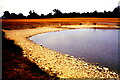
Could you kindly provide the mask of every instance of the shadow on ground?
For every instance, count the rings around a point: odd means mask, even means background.
[[[15,45],[13,40],[9,40],[4,37],[5,35],[4,31],[3,33],[2,31],[2,68],[3,66],[2,71],[3,69],[2,74],[2,80],[55,80],[58,78],[55,76],[51,76],[45,72],[40,69],[36,64],[31,62],[31,61],[24,57],[23,58],[22,50],[19,46]]]

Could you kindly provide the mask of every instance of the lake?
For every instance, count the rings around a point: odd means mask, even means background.
[[[73,56],[77,58],[84,58],[83,60],[90,63],[99,63],[100,67],[101,66],[109,67],[110,69],[115,71],[118,70],[118,38],[118,34],[119,30],[115,30],[97,29],[73,29],[75,30],[70,30],[55,32],[51,32],[40,34],[30,37],[30,41],[31,40],[36,43],[44,46],[48,48],[64,54],[68,54]]]

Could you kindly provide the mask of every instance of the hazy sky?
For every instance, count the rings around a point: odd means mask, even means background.
[[[62,11],[63,13],[66,12],[93,12],[95,10],[100,11],[104,11],[104,10],[108,11],[112,11],[114,8],[118,6],[118,4],[119,0],[0,0],[0,16],[2,16],[4,11],[9,11],[10,13],[14,13],[18,14],[19,13],[23,13],[24,15],[28,15],[30,10],[34,10],[36,13],[41,14],[47,14],[51,12],[52,12],[53,9],[58,9]]]

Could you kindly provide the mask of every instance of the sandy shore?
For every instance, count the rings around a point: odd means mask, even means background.
[[[8,38],[15,41],[15,44],[19,45],[23,50],[24,56],[25,57],[26,57],[33,62],[35,62],[39,67],[40,68],[47,72],[51,75],[56,75],[61,78],[118,78],[118,74],[112,71],[108,71],[110,70],[108,68],[96,66],[92,64],[85,62],[79,59],[74,58],[74,57],[67,54],[64,54],[56,52],[52,50],[48,49],[44,47],[34,43],[28,39],[31,36],[38,34],[49,32],[60,31],[64,30],[68,30],[70,29],[60,28],[54,28],[44,27],[42,28],[29,29],[19,30],[2,30],[5,32],[6,38]]]
[[[67,28],[74,28],[72,29],[81,28],[95,28],[93,29],[97,28],[95,29],[99,28],[97,29],[103,29],[101,28],[106,29],[115,29],[120,28],[118,26],[114,25],[115,26],[111,25],[63,25],[60,27]]]

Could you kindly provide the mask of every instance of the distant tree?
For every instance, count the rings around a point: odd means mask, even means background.
[[[10,11],[5,11],[2,17],[4,19],[10,19],[11,17],[10,13],[8,12]]]
[[[99,13],[100,17],[107,17],[107,15],[108,15],[106,10],[103,11],[105,12],[101,12]]]
[[[60,10],[56,9],[55,9],[52,11],[56,13],[54,14],[62,14],[62,12]]]
[[[32,15],[32,11],[30,9],[29,14]]]
[[[65,17],[63,18],[74,17],[100,17],[111,18],[109,17],[114,18],[120,18],[120,6],[117,6],[116,9],[115,7],[113,11],[112,11],[97,12],[97,10],[96,10],[93,12],[88,12],[84,13],[86,12],[81,13],[77,12],[63,13],[58,9],[55,9],[53,10],[54,14],[50,13],[46,14],[48,15],[41,14],[40,16],[33,10],[32,12],[30,9],[29,14],[27,17],[25,16],[21,13],[18,14],[12,13],[10,15],[9,11],[5,11],[3,16],[1,17],[4,19],[22,19],[26,18],[30,19],[45,18],[51,18],[56,17],[60,18]]]
[[[120,18],[120,6],[118,6],[113,10],[113,14],[111,14],[115,17]]]
[[[53,10],[54,14],[54,17],[62,17],[63,15],[63,14],[60,10],[56,9]]]
[[[15,13],[11,13],[11,19],[17,19],[17,15]]]
[[[27,18],[21,13],[20,13],[17,15],[19,19],[22,19]]]
[[[113,12],[118,13],[120,13],[120,6],[117,6],[113,11]]]
[[[35,12],[33,11],[35,10],[31,11],[30,9],[29,14],[27,17],[32,19],[39,18],[41,17]]]
[[[97,14],[98,13],[96,9],[93,13]]]
[[[52,13],[50,13],[45,16],[49,18],[53,17]]]
[[[106,10],[104,10],[104,13],[106,13]]]
[[[46,16],[43,14],[42,13],[40,17],[43,18]]]
[[[99,17],[99,14],[96,9],[93,13],[92,17]]]

